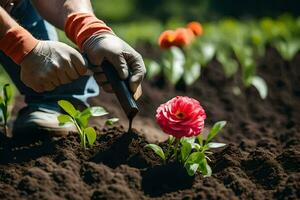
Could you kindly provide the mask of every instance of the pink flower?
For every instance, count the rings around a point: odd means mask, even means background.
[[[168,134],[172,135],[177,138],[185,137],[189,137],[196,136],[200,134],[204,127],[204,121],[206,118],[206,114],[204,110],[198,101],[192,98],[182,96],[178,96],[159,106],[156,112],[156,120],[159,125],[164,132]]]

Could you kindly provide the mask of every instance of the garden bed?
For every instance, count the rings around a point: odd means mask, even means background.
[[[191,88],[187,89],[179,85],[180,91],[173,90],[168,84],[161,85],[162,79],[144,82],[144,94],[140,102],[141,113],[135,122],[135,130],[126,134],[126,129],[121,126],[110,128],[96,124],[98,136],[94,148],[84,151],[80,146],[78,136],[73,134],[65,138],[55,139],[43,138],[32,144],[24,146],[17,141],[1,144],[0,157],[0,199],[94,199],[146,199],[150,198],[175,199],[300,199],[300,193],[300,82],[300,57],[299,53],[291,63],[284,62],[273,49],[269,49],[265,58],[259,61],[258,74],[266,80],[269,88],[269,94],[266,100],[261,100],[256,90],[252,88],[245,90],[241,87],[241,95],[234,95],[232,91],[236,86],[242,87],[241,81],[237,75],[230,79],[226,79],[218,62],[211,62],[202,72],[201,79]],[[206,127],[211,126],[215,121],[226,120],[228,124],[215,140],[228,144],[226,148],[216,151],[212,158],[210,165],[213,171],[212,177],[205,178],[198,174],[194,179],[185,176],[178,171],[173,170],[178,167],[174,165],[159,167],[160,161],[151,151],[143,148],[149,138],[163,140],[159,136],[160,132],[155,127],[154,116],[156,107],[176,95],[185,95],[199,99],[207,114]],[[93,104],[102,105],[108,109],[114,116],[119,116],[121,112],[115,99],[110,95],[104,95],[93,100]]]

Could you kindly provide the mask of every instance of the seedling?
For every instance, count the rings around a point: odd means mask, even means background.
[[[81,112],[74,107],[69,101],[63,100],[58,101],[58,102],[59,106],[68,114],[62,114],[58,116],[58,120],[60,123],[60,125],[65,125],[66,123],[70,123],[74,124],[78,131],[80,137],[81,145],[84,149],[86,149],[88,144],[90,148],[92,146],[96,140],[96,132],[94,128],[89,126],[88,122],[91,116],[102,116],[108,114],[106,110],[104,108],[100,107],[90,107]]]
[[[8,131],[8,120],[10,116],[9,110],[9,106],[11,105],[13,97],[13,92],[12,88],[10,84],[5,84],[2,89],[2,95],[4,96],[0,96],[0,108],[2,113],[1,120],[4,132],[4,133],[7,137]]]
[[[167,149],[165,151],[159,146],[155,144],[147,144],[145,147],[153,150],[155,154],[159,156],[163,161],[165,163],[166,163],[173,159],[181,163],[185,168],[188,174],[192,176],[199,172],[205,176],[203,177],[208,177],[212,175],[212,170],[208,163],[210,161],[209,154],[212,154],[212,152],[208,150],[223,147],[227,144],[222,143],[212,142],[212,140],[226,124],[226,121],[220,121],[215,123],[207,137],[205,141],[200,133],[197,137],[188,137],[176,138],[172,136],[169,136]]]
[[[111,119],[107,119],[105,123],[107,126],[112,126],[119,121],[119,118],[109,118]]]

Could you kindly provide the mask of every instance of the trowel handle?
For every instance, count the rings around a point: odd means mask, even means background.
[[[104,73],[111,85],[113,90],[115,93],[122,107],[129,119],[132,119],[137,113],[139,111],[135,100],[133,97],[132,93],[130,91],[128,86],[127,81],[121,80],[116,70],[112,64],[105,60],[104,62],[103,60],[102,66],[101,66],[104,72]]]
[[[120,79],[118,74],[116,70],[112,64],[106,60],[104,60],[101,66],[106,77],[111,85],[113,90],[117,97],[124,111],[129,119],[133,119],[136,114],[137,114],[139,110],[136,103],[135,99],[133,97],[132,93],[130,92],[128,82]],[[90,69],[91,69],[95,67],[96,66],[91,65],[89,61]],[[86,55],[85,58],[88,60]]]

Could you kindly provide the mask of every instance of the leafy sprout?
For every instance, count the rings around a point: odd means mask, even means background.
[[[62,126],[67,123],[71,123],[74,124],[78,131],[80,137],[81,145],[84,149],[87,148],[87,145],[91,147],[94,143],[96,140],[96,132],[93,127],[89,127],[88,120],[89,122],[90,117],[95,116],[102,116],[108,114],[104,108],[100,107],[90,107],[81,112],[74,107],[69,101],[63,100],[59,100],[58,105],[68,114],[62,114],[58,116],[58,120]]]
[[[8,133],[8,125],[7,125],[9,117],[10,117],[9,108],[9,107],[12,103],[13,97],[13,90],[10,84],[5,84],[2,89],[2,96],[0,96],[0,107],[2,114],[2,119],[1,117],[2,123],[2,125],[4,130],[4,134],[7,135]]]
[[[212,175],[212,170],[208,163],[210,160],[208,156],[211,152],[208,150],[219,148],[226,146],[227,145],[223,143],[211,142],[217,135],[226,124],[226,121],[220,121],[216,123],[211,129],[205,141],[201,134],[196,137],[187,137],[177,138],[170,136],[168,140],[168,146],[166,150],[165,150],[158,145],[154,144],[148,144],[144,147],[150,149],[166,163],[170,160],[174,159],[179,162],[182,163],[188,174],[191,176],[195,175],[198,172],[204,175],[204,177],[208,177]],[[180,149],[180,154],[177,154],[178,149]]]
[[[119,118],[109,118],[111,119],[107,119],[105,123],[106,125],[111,126],[118,122],[119,120]]]

